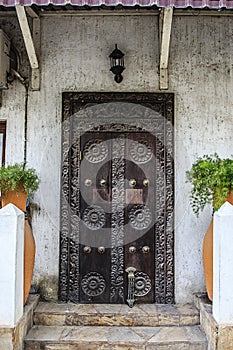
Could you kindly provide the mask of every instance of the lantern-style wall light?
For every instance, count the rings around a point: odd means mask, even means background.
[[[122,53],[122,51],[117,48],[117,44],[115,44],[115,48],[111,54],[109,55],[110,59],[110,64],[111,68],[110,69],[115,76],[114,79],[117,83],[119,83],[123,80],[123,76],[121,75],[125,68],[124,65],[124,53]]]

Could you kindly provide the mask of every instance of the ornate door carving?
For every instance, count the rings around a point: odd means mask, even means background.
[[[173,230],[173,126],[173,94],[88,94],[65,93],[63,101],[63,155],[61,221],[61,242],[59,294],[62,301],[109,303],[125,303],[129,295],[129,276],[126,271],[133,267],[134,288],[133,293],[138,302],[170,303],[174,301]],[[122,105],[112,103],[112,101],[122,102]],[[124,103],[128,99],[130,103]]]

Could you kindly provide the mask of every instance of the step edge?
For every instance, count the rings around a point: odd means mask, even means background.
[[[34,325],[30,331],[24,339],[25,343],[33,343],[37,342],[48,343],[55,343],[59,342],[57,340],[46,339],[34,338],[33,333],[44,328],[44,329],[48,330],[49,328],[52,332],[55,328],[67,329],[67,326],[40,326]],[[167,339],[169,340],[163,343],[167,344],[171,342],[179,344],[182,343],[188,344],[191,342],[196,345],[200,344],[204,344],[208,342],[205,335],[202,330],[201,326],[182,326],[185,328],[192,329],[190,328],[197,329],[201,332],[200,335],[200,339],[198,339],[196,334],[196,340],[191,338],[192,339],[186,340],[181,340],[175,341],[177,340],[172,339],[172,334],[170,339]],[[78,341],[80,342],[78,339],[73,341],[68,339],[66,340],[59,340],[60,343],[65,344],[71,343],[74,342],[74,345]],[[154,335],[152,337],[146,340],[145,339],[146,345],[149,341],[149,343],[154,344],[162,344],[162,342],[150,342]],[[89,326],[73,326],[73,328],[77,330],[80,328],[80,330]],[[136,330],[138,330],[142,327],[138,326],[134,327],[127,327],[132,329],[137,334]],[[101,329],[111,328],[111,326],[100,326]],[[171,327],[174,331],[179,328],[181,327],[175,326]],[[102,343],[105,341],[101,340],[95,340],[96,343]],[[119,343],[118,339],[117,341],[112,342],[108,341],[107,343]],[[158,328],[156,327],[143,327],[144,329],[147,328]],[[166,328],[167,329],[168,327],[160,327],[161,329],[162,330]],[[86,343],[82,339],[80,343]],[[121,328],[126,328],[120,326],[119,325],[118,329]],[[129,343],[135,343],[135,341],[133,341]],[[142,345],[143,341],[139,343]],[[90,325],[89,328],[93,328]],[[91,341],[87,341],[88,344]],[[128,342],[124,342],[125,345]]]

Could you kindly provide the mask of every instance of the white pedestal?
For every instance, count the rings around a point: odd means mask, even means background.
[[[233,325],[233,206],[228,201],[214,214],[213,247],[213,274],[214,278],[213,283],[213,315],[218,324]]]
[[[23,314],[23,275],[24,253],[24,213],[12,204],[9,204],[0,210],[0,326],[15,326]]]

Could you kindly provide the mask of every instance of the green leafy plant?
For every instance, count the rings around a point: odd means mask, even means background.
[[[17,162],[16,164],[3,167],[0,168],[0,185],[1,193],[4,194],[9,191],[14,190],[14,191],[18,191],[22,190],[30,195],[32,192],[36,191],[39,185],[39,180],[37,175],[35,169],[31,168],[30,169],[26,169],[23,163],[18,164]]]
[[[198,157],[196,161],[192,166],[191,170],[186,172],[187,179],[193,186],[190,200],[193,211],[198,215],[200,211],[204,210],[205,205],[209,203],[213,203],[213,207],[216,212],[226,200],[227,196],[233,188],[233,160],[228,158],[222,160],[216,153],[212,155],[205,155],[202,157]]]

